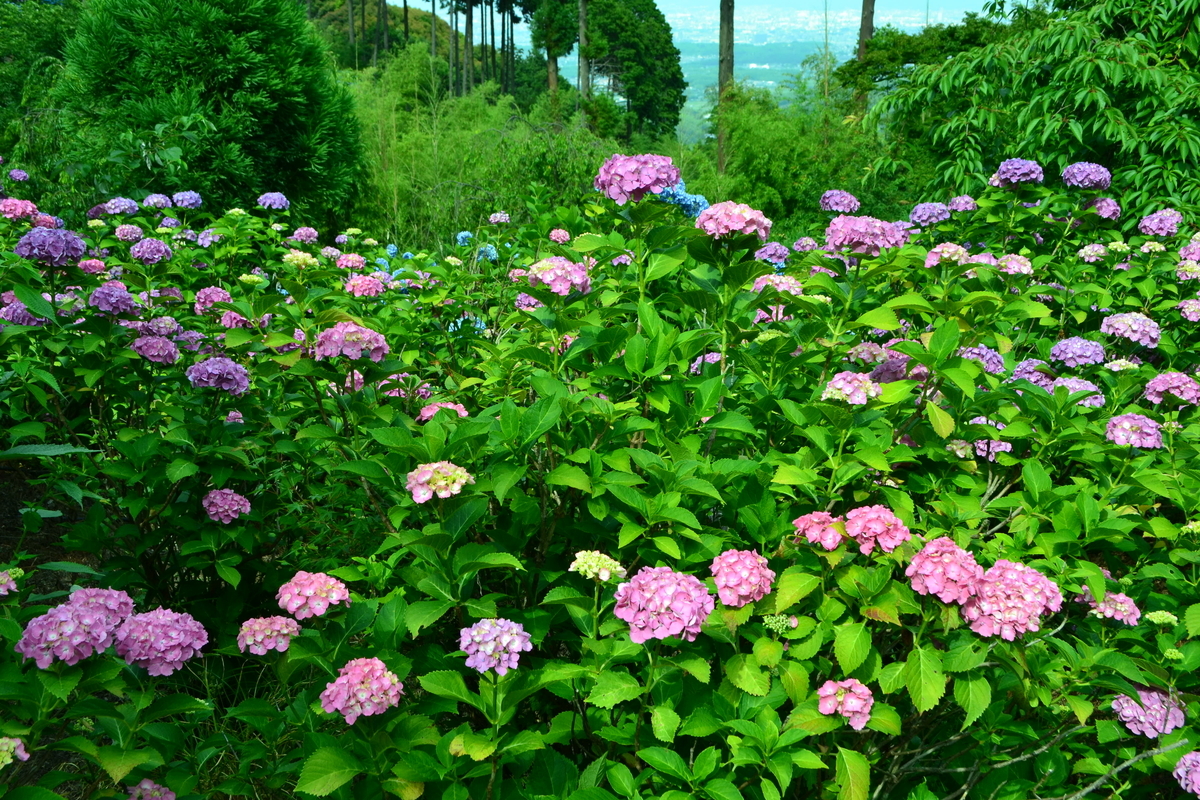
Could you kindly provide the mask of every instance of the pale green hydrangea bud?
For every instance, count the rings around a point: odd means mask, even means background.
[[[1141,251],[1144,253],[1157,253],[1164,252],[1166,249],[1162,243],[1155,241],[1148,241],[1141,246]]]
[[[445,259],[447,263],[449,263],[455,266],[462,266],[462,260],[454,256],[447,256]]]
[[[820,294],[810,294],[805,296],[809,298],[817,301],[824,304],[832,304],[832,298],[828,296]]]
[[[773,632],[780,635],[784,634],[798,627],[798,620],[796,616],[779,614],[775,615],[763,615],[763,622],[764,626]]]
[[[362,230],[357,228],[347,228],[345,232],[347,236],[357,235],[362,233]]]
[[[225,215],[236,217],[246,216],[248,212],[240,208],[232,208],[227,211]]]
[[[1130,247],[1127,243],[1120,241],[1116,241],[1106,245],[1109,251],[1117,253],[1126,253],[1130,251]]]
[[[9,575],[11,579],[16,580],[20,579],[26,574],[24,570],[18,567],[12,567],[5,570]]]
[[[1169,611],[1161,610],[1148,612],[1145,616],[1147,620],[1155,624],[1166,625],[1174,625],[1178,624],[1178,617]]]
[[[282,257],[282,262],[299,269],[317,267],[321,264],[318,259],[310,254],[302,251],[293,249]]]
[[[92,219],[87,222],[88,227],[96,229],[106,227],[106,223],[102,220],[98,219]]]
[[[944,448],[959,458],[969,458],[972,452],[971,444],[963,440],[957,439],[949,442]]]
[[[1175,661],[1181,661],[1184,657],[1181,651],[1175,648],[1170,648],[1163,652],[1163,657],[1168,660]]]
[[[1117,372],[1131,369],[1135,369],[1138,365],[1127,359],[1117,359],[1104,365],[1105,367],[1111,371]]]
[[[1192,521],[1186,524],[1181,528],[1182,532],[1191,534],[1200,533],[1200,520],[1196,521]]]
[[[1183,430],[1183,426],[1177,421],[1169,420],[1161,424],[1161,429],[1165,432],[1172,434],[1178,434]]]
[[[598,551],[581,551],[576,553],[576,558],[569,567],[569,571],[576,572],[589,579],[596,580],[601,583],[606,583],[614,578],[623,579],[627,576],[626,569],[616,560]]]
[[[262,276],[251,274],[244,274],[239,276],[238,281],[250,286],[263,286],[268,282],[267,279]]]
[[[365,238],[362,243],[368,246],[373,246],[378,245],[378,241],[373,238]]]

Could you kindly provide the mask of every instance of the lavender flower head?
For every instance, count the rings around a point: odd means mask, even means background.
[[[1102,244],[1094,243],[1086,245],[1078,251],[1077,256],[1086,263],[1094,263],[1099,261],[1108,254],[1108,249]]]
[[[339,672],[339,676],[327,686],[320,696],[321,705],[325,712],[342,714],[347,724],[353,725],[359,717],[381,714],[398,704],[404,688],[396,675],[387,669],[386,663],[377,658],[359,658],[349,661]]]
[[[492,213],[489,217],[489,223],[495,225],[510,222],[510,216],[505,212],[501,211]]]
[[[132,313],[136,307],[136,300],[121,281],[108,281],[93,291],[88,300],[89,305],[103,312],[111,314]]]
[[[820,544],[825,550],[830,551],[836,550],[841,544],[845,537],[843,533],[844,527],[844,520],[840,517],[835,517],[827,512],[819,511],[803,515],[792,521],[795,528],[795,543],[799,544],[802,538],[813,544]],[[839,530],[838,524],[842,525],[843,530]]]
[[[942,242],[931,248],[924,262],[925,268],[931,268],[944,262],[948,262],[960,265],[967,263],[970,255],[967,249],[959,244],[951,242]]]
[[[849,721],[852,729],[861,731],[868,723],[874,700],[870,689],[856,679],[850,678],[840,681],[827,680],[817,691],[819,713],[826,715],[840,714]]]
[[[1112,701],[1112,707],[1118,718],[1131,733],[1155,739],[1161,734],[1166,734],[1186,724],[1184,707],[1166,691],[1151,687],[1137,688],[1138,700],[1125,695],[1119,695]]]
[[[1004,359],[1000,353],[986,346],[980,345],[979,346],[962,348],[958,351],[958,355],[965,359],[977,361],[989,374],[1001,374],[1005,372]]]
[[[163,336],[152,335],[139,337],[133,341],[131,348],[141,356],[149,361],[162,364],[173,364],[178,361],[180,354],[178,347],[172,340]]]
[[[173,254],[171,248],[164,242],[156,238],[148,237],[139,241],[130,248],[130,256],[147,265],[152,265],[171,258]]]
[[[745,204],[726,201],[711,206],[700,213],[696,220],[695,226],[714,238],[719,238],[734,233],[750,234],[757,235],[764,243],[769,237],[772,224],[761,212]]]
[[[557,228],[550,231],[548,238],[553,242],[560,244],[565,244],[570,241],[571,237],[569,232],[561,228]]]
[[[117,239],[124,242],[137,242],[143,237],[144,233],[142,229],[138,226],[133,224],[123,224],[117,226],[114,232]]]
[[[765,261],[774,265],[781,265],[785,263],[790,254],[789,249],[783,244],[776,242],[770,242],[757,250],[754,255],[756,259]]]
[[[215,303],[222,302],[232,302],[232,298],[228,291],[221,287],[217,286],[209,286],[201,289],[197,291],[193,308],[196,314],[203,314],[209,310]]]
[[[520,653],[532,650],[530,635],[524,631],[523,626],[509,619],[482,619],[469,628],[463,628],[460,632],[460,647],[468,656],[465,665],[483,674],[492,669],[500,676],[505,675],[509,669],[517,669]]]
[[[1040,630],[1040,617],[1047,612],[1058,612],[1061,608],[1063,598],[1058,586],[1032,567],[1001,559],[986,571],[976,586],[977,592],[963,605],[963,615],[974,632],[985,637],[998,636],[1007,641],[1013,641],[1019,635]]]
[[[641,644],[652,638],[661,640],[676,635],[688,641],[695,641],[703,623],[715,607],[715,599],[695,576],[674,572],[669,567],[644,567],[629,581],[617,587],[614,616],[630,624],[631,641]]]
[[[1079,337],[1072,337],[1058,342],[1051,348],[1050,357],[1053,361],[1060,362],[1070,368],[1086,365],[1102,363],[1105,359],[1105,350],[1102,344]]]
[[[1131,413],[1111,417],[1106,426],[1106,437],[1115,444],[1123,446],[1127,445],[1143,449],[1161,449],[1163,445],[1161,426],[1153,420],[1143,415]]]
[[[204,628],[189,614],[175,612],[161,607],[153,611],[129,616],[116,632],[116,653],[132,665],[144,666],[150,675],[167,676],[181,668],[184,662],[199,654],[200,649],[208,643],[208,635]]]
[[[1157,348],[1160,338],[1160,328],[1155,322],[1145,315],[1135,312],[1111,315],[1101,322],[1100,332],[1121,337],[1150,348]]]
[[[251,507],[247,498],[229,489],[217,489],[209,492],[202,500],[202,505],[211,520],[227,524],[231,523],[242,515],[250,513]]]
[[[261,207],[274,210],[287,210],[290,206],[290,202],[282,193],[276,192],[267,192],[257,198],[257,204]]]
[[[1173,208],[1166,208],[1144,217],[1138,224],[1138,230],[1142,233],[1149,236],[1175,236],[1178,232],[1178,227],[1183,219],[1182,214]]]
[[[1106,401],[1105,395],[1101,392],[1096,384],[1086,380],[1074,377],[1065,376],[1055,379],[1049,389],[1051,393],[1058,387],[1065,387],[1069,393],[1084,392],[1091,392],[1092,394],[1077,401],[1077,405],[1085,407],[1102,407]]]
[[[1103,197],[1089,201],[1084,208],[1095,208],[1097,215],[1104,219],[1110,220],[1116,220],[1121,216],[1122,210],[1120,206],[1113,198]]]
[[[792,248],[796,252],[808,252],[819,249],[820,247],[819,243],[811,237],[801,237],[794,242]]]
[[[854,509],[846,514],[845,528],[848,535],[857,541],[863,554],[870,555],[877,543],[883,552],[891,552],[897,547],[912,538],[909,530],[899,518],[886,506],[874,505]]]
[[[803,294],[803,287],[799,280],[791,276],[785,275],[765,275],[756,279],[753,285],[753,290],[760,293],[768,286],[779,292],[799,296]]]
[[[1184,755],[1177,763],[1173,771],[1173,775],[1184,791],[1200,796],[1200,751],[1193,751]]]
[[[977,456],[985,458],[989,461],[994,462],[998,453],[1012,451],[1013,445],[1009,442],[989,438],[977,440],[973,443]],[[987,425],[994,428],[998,431],[1003,430],[1008,426],[1003,423],[980,415],[969,420],[967,424],[976,424]]]
[[[197,192],[189,191],[176,192],[173,196],[174,205],[179,208],[192,209],[200,208],[202,204],[201,196]]]
[[[282,585],[277,592],[276,598],[280,607],[299,620],[324,615],[331,605],[345,604],[348,608],[351,603],[349,592],[342,582],[324,573],[311,573],[299,570],[290,581]]]
[[[705,364],[710,364],[719,363],[721,359],[720,353],[716,352],[710,352],[697,357],[690,366],[689,373],[695,375],[700,374]]]
[[[82,257],[86,251],[86,246],[82,239],[72,231],[56,228],[35,227],[23,235],[14,248],[14,252],[20,257],[52,267],[62,267]]]
[[[910,578],[913,590],[922,595],[935,595],[944,603],[963,604],[976,593],[977,584],[982,580],[984,572],[970,552],[961,548],[949,537],[940,537],[929,542],[913,558],[905,573]]]
[[[144,779],[136,785],[126,787],[129,792],[128,800],[176,800],[176,793],[171,791],[166,787],[158,784],[149,779]]]
[[[14,650],[27,658],[32,658],[40,669],[46,669],[57,659],[73,666],[81,660],[106,649],[114,642],[113,636],[118,627],[133,612],[133,602],[125,592],[118,590],[94,589],[80,589],[72,594],[69,601],[30,621]]]
[[[643,155],[627,156],[618,154],[609,158],[601,167],[594,181],[594,188],[622,206],[628,201],[638,202],[648,193],[659,194],[677,184],[680,179],[680,172],[669,157],[654,155]]]
[[[975,211],[978,207],[976,201],[970,195],[960,195],[951,199],[947,205],[948,209],[952,212],[964,212]]]
[[[186,375],[194,388],[216,388],[224,390],[235,396],[244,393],[249,387],[250,381],[248,369],[226,357],[212,357],[193,365],[186,370]]]
[[[143,208],[160,209],[167,209],[173,207],[172,198],[164,194],[156,193],[152,193],[145,198],[142,202]]]
[[[848,214],[852,214],[860,208],[860,203],[858,199],[846,191],[833,189],[823,193],[819,201],[820,210]]]
[[[826,231],[827,244],[831,248],[876,257],[882,249],[901,246],[908,238],[892,224],[869,216],[852,216],[840,215],[832,220]]]
[[[464,468],[447,461],[443,461],[420,465],[407,475],[406,489],[411,492],[414,501],[419,504],[426,502],[435,495],[443,499],[459,494],[464,485],[475,483],[475,479]]]
[[[390,348],[382,335],[374,331],[351,322],[340,322],[318,334],[315,355],[316,361],[341,355],[354,360],[366,357],[375,362],[381,361],[384,355],[390,352]]]
[[[108,201],[104,204],[105,212],[109,214],[121,214],[125,215],[136,214],[139,210],[138,204],[130,198],[122,197],[116,197]]]
[[[1144,391],[1144,397],[1152,403],[1157,404],[1163,403],[1168,393],[1185,402],[1194,405],[1200,405],[1200,385],[1191,377],[1181,372],[1165,372],[1154,377],[1147,384]]]
[[[1103,166],[1089,162],[1077,162],[1067,166],[1062,173],[1063,183],[1069,187],[1098,190],[1104,190],[1110,188],[1112,177],[1111,172]]]
[[[950,209],[946,204],[935,202],[917,204],[909,215],[912,223],[923,228],[931,227],[950,218]]]
[[[252,654],[264,655],[272,649],[282,653],[289,649],[291,638],[300,634],[300,626],[295,620],[281,616],[248,619],[241,625],[237,639],[239,651],[244,652],[248,649]]]
[[[852,405],[866,405],[870,399],[880,397],[882,393],[882,387],[871,379],[870,375],[847,371],[836,373],[825,387],[821,395],[821,400],[835,400],[845,402]]]
[[[720,601],[725,606],[738,608],[761,599],[770,592],[776,573],[769,568],[767,560],[755,551],[741,551],[731,549],[714,558],[711,567]]]
[[[20,169],[15,168],[10,170],[8,174],[10,179],[17,182],[23,182],[28,180],[29,176],[27,172]]]
[[[1025,183],[1041,183],[1045,177],[1042,168],[1036,161],[1015,158],[1003,161],[999,166],[996,173],[987,181],[992,187],[1006,188]]]

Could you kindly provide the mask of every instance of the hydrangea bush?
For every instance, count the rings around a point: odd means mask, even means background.
[[[36,207],[0,201],[0,399],[8,417],[0,458],[26,462],[44,498],[22,516],[31,536],[58,518],[65,548],[87,563],[42,563],[79,587],[50,593],[14,564],[0,564],[0,789],[40,796],[267,797],[704,800],[1161,797],[1200,793],[1200,578],[1200,356],[1197,220],[1168,198],[1146,219],[1121,217],[1121,187],[1104,166],[1080,161],[1058,174],[1020,156],[979,177],[973,196],[923,198],[903,223],[858,216],[859,200],[834,189],[821,202],[827,228],[786,232],[794,247],[768,246],[773,222],[744,203],[676,203],[680,171],[662,156],[615,156],[576,209],[529,205],[533,222],[520,226],[501,213],[446,243],[380,243],[363,231],[308,228],[274,191],[223,213],[189,191],[99,202],[80,224],[40,227]]]

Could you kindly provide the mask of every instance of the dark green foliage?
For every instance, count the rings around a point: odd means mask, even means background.
[[[9,153],[19,135],[26,99],[39,97],[47,89],[46,74],[52,74],[61,63],[62,52],[74,28],[81,6],[80,0],[69,0],[55,4],[33,1],[16,3],[8,2],[0,3],[0,149]]]
[[[531,33],[533,46],[545,52],[549,58],[560,58],[569,54],[578,37],[578,26],[577,5],[571,0],[543,0],[534,13],[531,22]]]
[[[68,66],[52,96],[76,134],[63,143],[67,164],[78,163],[82,174],[102,165],[109,175],[93,182],[98,193],[134,193],[147,190],[197,189],[211,207],[245,204],[264,191],[281,191],[310,216],[335,217],[358,178],[361,146],[350,94],[335,81],[324,46],[306,21],[303,6],[289,0],[91,0],[81,17],[78,32],[67,48]]]

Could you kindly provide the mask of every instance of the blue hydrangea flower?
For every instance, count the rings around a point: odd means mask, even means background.
[[[405,259],[411,259],[415,257],[413,253],[407,251],[402,254],[402,258]]]
[[[386,258],[380,257],[375,260],[376,264],[380,266],[385,268],[390,267],[390,262]]]
[[[468,231],[461,231],[456,236],[456,244],[461,247],[468,246],[473,238],[473,234]]]
[[[494,263],[498,260],[499,255],[494,245],[489,243],[481,246],[479,250],[479,257]]]
[[[399,252],[398,247],[394,244],[388,244],[386,248],[387,256],[390,258],[395,258]]]
[[[684,181],[680,180],[676,185],[665,190],[656,196],[663,201],[678,206],[688,216],[693,218],[698,217],[701,212],[709,207],[710,203],[703,195],[687,193]]]

